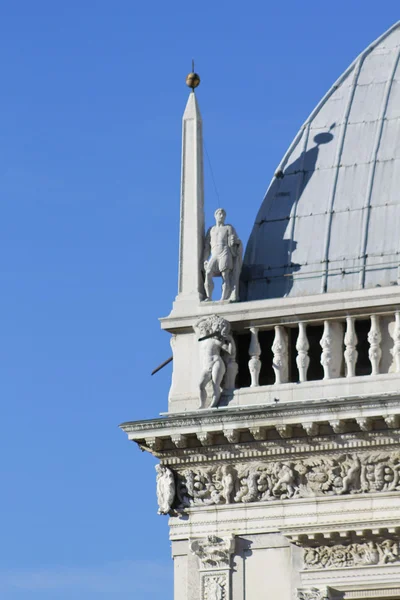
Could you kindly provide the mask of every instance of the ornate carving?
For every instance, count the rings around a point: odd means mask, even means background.
[[[252,435],[256,441],[261,441],[265,440],[267,436],[267,432],[266,428],[260,427],[250,427],[249,430]]]
[[[209,432],[203,431],[201,432],[197,432],[196,435],[197,439],[198,439],[202,446],[208,446],[212,445],[213,437],[211,433]]]
[[[331,600],[330,588],[326,587],[320,588],[313,587],[311,588],[300,588],[296,590],[296,600]]]
[[[223,433],[229,443],[238,443],[240,438],[240,434],[239,430],[235,429],[224,429]]]
[[[335,420],[330,420],[329,423],[333,430],[335,434],[343,434],[346,428],[346,425],[344,421],[339,419],[333,419]]]
[[[171,440],[177,448],[186,448],[187,446],[187,436],[179,433],[178,433],[171,435]]]
[[[165,515],[169,513],[174,502],[175,496],[175,481],[173,473],[169,468],[161,465],[156,465],[157,478],[156,479],[157,498],[159,507],[158,514],[162,514]]]
[[[288,425],[282,425],[277,424],[275,427],[280,437],[284,439],[289,438],[292,436],[292,426]]]
[[[400,422],[399,415],[389,415],[386,417],[384,419],[389,429],[395,429],[399,427],[399,420]]]
[[[355,377],[355,368],[358,356],[358,353],[356,348],[358,341],[357,336],[355,330],[355,324],[354,317],[346,317],[346,333],[344,338],[344,342],[346,347],[344,354],[346,366],[346,377]]]
[[[219,208],[215,212],[216,225],[212,227],[208,230],[205,238],[203,258],[204,262],[206,300],[211,302],[214,285],[213,278],[219,276],[223,278],[221,300],[239,301],[239,279],[242,263],[242,258],[243,248],[242,243],[233,227],[225,224],[226,212],[223,208]]]
[[[219,573],[217,574],[211,574],[203,575],[202,580],[202,592],[201,596],[202,600],[228,600],[227,586],[227,575],[224,573]]]
[[[148,447],[152,450],[157,452],[158,451],[162,450],[163,444],[162,440],[160,438],[154,437],[146,437],[145,442]]]
[[[283,326],[275,326],[275,338],[272,346],[273,358],[273,368],[275,375],[275,384],[286,383],[288,380],[289,367],[288,360],[288,338],[286,330]]]
[[[377,452],[354,454],[343,454],[336,456],[323,456],[319,455],[308,458],[289,461],[271,461],[229,464],[215,466],[177,469],[177,504],[181,509],[192,506],[255,502],[291,499],[297,497],[311,497],[384,492],[400,490],[400,450],[390,452]]]
[[[198,539],[194,539],[190,541],[190,551],[200,559],[202,568],[209,570],[216,569],[229,568],[230,564],[230,555],[234,552],[235,544],[235,539],[233,535],[228,537],[221,538],[214,535],[210,535],[206,537]]]
[[[259,384],[259,375],[261,368],[261,362],[260,358],[261,352],[261,348],[258,339],[258,328],[250,328],[251,335],[251,339],[249,349],[249,353],[250,359],[248,364],[251,378],[251,383],[250,387],[257,387]]]
[[[304,549],[304,565],[305,569],[341,568],[359,566],[382,565],[399,561],[399,542],[389,539],[378,542],[370,541],[362,543],[355,543],[347,545],[322,546]]]
[[[373,422],[371,418],[367,417],[361,417],[356,419],[356,421],[358,425],[362,431],[367,432],[371,431],[373,426]]]
[[[306,432],[308,436],[314,436],[318,434],[319,426],[317,422],[305,422],[303,423],[302,424],[303,428]]]
[[[202,318],[194,325],[194,329],[199,338],[201,367],[201,372],[199,384],[200,403],[199,408],[204,408],[207,400],[207,386],[210,382],[212,386],[212,399],[209,407],[216,407],[219,401],[221,394],[221,387],[226,388],[233,388],[237,372],[236,353],[236,347],[230,331],[230,323],[226,320],[216,315],[213,315],[208,317]]]
[[[299,324],[299,332],[296,344],[296,349],[298,353],[296,358],[296,362],[299,374],[299,381],[304,383],[307,379],[307,372],[309,365],[310,361],[310,357],[308,356],[309,344],[306,332],[306,323],[301,321]]]
[[[379,316],[377,315],[371,315],[371,326],[370,330],[368,334],[368,341],[370,345],[369,352],[369,358],[371,363],[372,371],[371,375],[377,375],[379,372],[379,365],[382,357],[381,342],[382,337],[380,329]]]

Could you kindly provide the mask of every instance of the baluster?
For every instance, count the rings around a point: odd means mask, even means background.
[[[392,350],[392,354],[395,364],[395,372],[400,374],[400,312],[395,312],[395,326],[393,334],[394,345]]]
[[[323,335],[320,341],[320,345],[322,349],[321,357],[320,361],[323,367],[324,371],[324,379],[330,379],[332,375],[331,374],[330,366],[332,359],[332,342],[331,323],[328,321],[324,321],[324,330]]]
[[[261,353],[261,349],[258,338],[258,328],[252,327],[254,328],[250,328],[251,335],[251,339],[249,349],[249,353],[250,359],[248,365],[251,377],[251,387],[255,387],[259,386],[259,376],[261,368],[261,362],[260,358]]]
[[[275,335],[272,347],[273,357],[273,368],[275,375],[275,384],[286,383],[288,380],[289,367],[288,362],[288,336],[284,326],[275,326]]]
[[[303,322],[299,322],[299,332],[296,344],[296,349],[298,353],[296,358],[296,362],[299,374],[299,381],[304,383],[307,379],[307,371],[309,366],[310,360],[308,355],[309,345],[306,332],[306,324]]]
[[[355,329],[355,321],[353,317],[346,317],[346,332],[345,336],[344,341],[346,348],[344,354],[346,365],[346,377],[355,377],[355,368],[358,356],[358,352],[356,348],[358,340]]]
[[[379,317],[376,315],[371,315],[371,326],[370,330],[368,334],[368,341],[370,345],[369,352],[369,358],[371,363],[372,369],[372,375],[377,375],[379,372],[379,365],[381,360],[382,352],[380,345],[382,337],[380,330]]]

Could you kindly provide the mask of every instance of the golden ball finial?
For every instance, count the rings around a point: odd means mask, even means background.
[[[191,72],[187,75],[186,80],[186,85],[191,88],[193,90],[199,86],[200,82],[200,77],[197,73],[193,72]]]

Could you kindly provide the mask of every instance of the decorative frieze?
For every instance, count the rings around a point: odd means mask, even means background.
[[[177,470],[175,478],[177,487],[176,492],[175,506],[178,510],[193,506],[257,502],[278,500],[288,500],[300,497],[335,496],[349,494],[377,493],[400,490],[400,451],[378,451],[355,454],[325,455],[317,455],[307,458],[298,458],[291,461],[261,461],[182,468]]]
[[[381,565],[392,563],[399,562],[399,542],[391,539],[387,539],[379,542],[369,541],[362,543],[354,543],[346,545],[323,546],[308,548],[304,548],[304,569],[311,569],[342,568],[351,567]]]

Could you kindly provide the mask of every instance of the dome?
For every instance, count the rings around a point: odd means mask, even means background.
[[[360,54],[335,83],[301,128],[276,171],[257,216],[246,250],[243,269],[244,299],[249,300],[355,290],[397,284],[400,272],[400,21]]]

